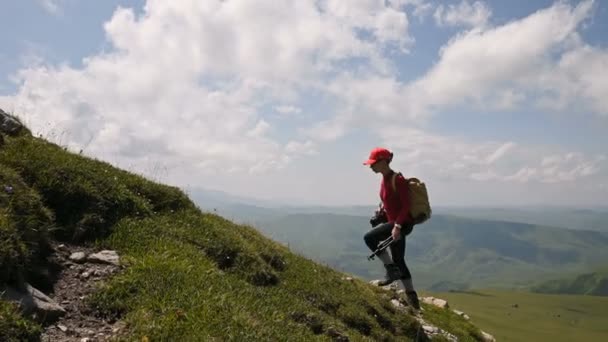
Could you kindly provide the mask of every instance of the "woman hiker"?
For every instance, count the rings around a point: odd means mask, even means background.
[[[383,263],[386,270],[386,279],[380,282],[379,286],[384,286],[398,280],[401,288],[405,290],[407,303],[415,309],[420,310],[420,306],[417,294],[414,288],[411,274],[405,262],[405,252],[406,236],[412,232],[414,224],[410,216],[410,203],[408,193],[408,186],[404,177],[391,169],[390,164],[393,158],[393,153],[386,149],[378,147],[373,149],[364,165],[369,165],[373,172],[383,174],[380,189],[380,197],[388,222],[379,224],[366,233],[364,237],[365,242],[370,250],[375,251],[380,242],[392,236],[395,242],[390,245],[390,256],[386,248],[377,256]],[[395,183],[396,191],[393,191],[393,176]]]

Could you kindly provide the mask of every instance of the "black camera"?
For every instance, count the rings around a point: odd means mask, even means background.
[[[375,213],[370,219],[370,223],[373,229],[373,227],[375,227],[380,224],[388,222],[388,217],[387,219],[386,213],[383,208],[379,208]]]

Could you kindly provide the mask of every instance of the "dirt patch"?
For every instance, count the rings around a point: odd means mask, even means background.
[[[61,266],[57,279],[49,296],[66,310],[66,314],[56,322],[45,327],[40,340],[44,342],[57,341],[74,341],[83,342],[108,341],[118,336],[125,328],[125,323],[100,317],[87,305],[86,299],[96,290],[99,283],[104,281],[121,270],[120,266],[109,264],[92,263],[85,260],[73,261],[69,259],[72,254],[78,252],[84,252],[86,256],[100,251],[80,246],[59,245],[53,246],[56,252],[52,256],[55,263]]]

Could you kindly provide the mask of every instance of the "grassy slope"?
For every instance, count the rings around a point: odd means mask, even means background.
[[[146,336],[153,340],[242,340],[246,339],[285,340],[329,339],[330,331],[339,331],[354,340],[402,340],[416,335],[419,324],[409,315],[394,311],[385,292],[364,282],[342,280],[343,274],[292,253],[279,244],[265,238],[251,227],[235,224],[218,216],[201,212],[178,189],[150,182],[138,176],[113,168],[109,164],[72,154],[59,147],[28,135],[5,138],[5,144],[0,150],[0,165],[15,181],[13,199],[25,192],[34,204],[17,214],[11,201],[2,203],[3,218],[12,229],[0,232],[0,250],[7,251],[8,258],[0,270],[11,277],[0,281],[0,286],[24,278],[29,281],[37,264],[44,265],[44,257],[38,250],[45,244],[31,243],[30,237],[15,233],[14,225],[23,224],[16,219],[25,215],[24,223],[31,224],[30,214],[53,219],[48,231],[49,239],[94,243],[101,247],[117,249],[129,267],[95,295],[90,302],[104,314],[122,316],[129,324],[127,340]],[[429,308],[425,318],[456,334],[464,341],[479,339],[478,329],[449,313]],[[3,324],[19,329],[12,335],[35,333],[37,326],[12,314],[6,303],[0,302]],[[20,246],[19,253],[10,253],[16,249],[10,243]]]
[[[447,299],[451,307],[466,312],[474,323],[484,330],[491,331],[498,341],[553,341],[557,342],[582,341],[608,341],[608,328],[605,323],[608,316],[608,298],[601,297],[554,295],[489,290],[466,293],[430,293],[436,296]],[[512,306],[517,303],[517,308]]]

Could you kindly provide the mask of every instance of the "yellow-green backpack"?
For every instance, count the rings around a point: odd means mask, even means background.
[[[432,213],[427,190],[425,183],[414,177],[408,178],[404,177],[408,185],[411,205],[410,212],[413,220],[416,225],[424,222],[430,218]],[[394,191],[397,192],[395,181],[396,177],[401,174],[400,171],[399,173],[395,173],[392,179],[392,186]]]

